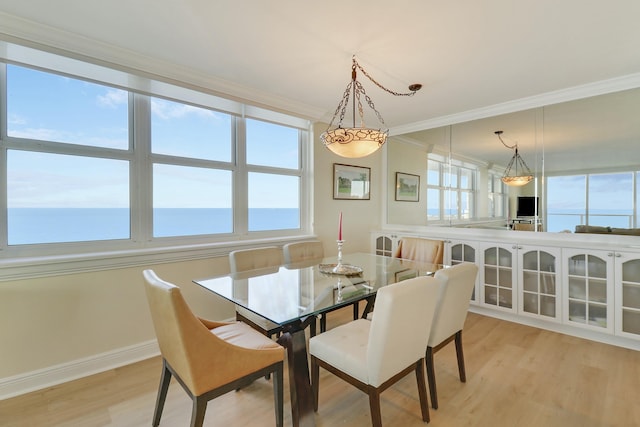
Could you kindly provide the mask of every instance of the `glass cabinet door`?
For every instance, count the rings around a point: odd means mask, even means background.
[[[640,338],[640,254],[622,253],[616,255],[616,275],[617,279],[615,284],[617,293],[616,297],[617,305],[616,332],[625,335],[631,334],[635,338]]]
[[[375,251],[375,255],[381,255],[391,257],[393,254],[393,242],[391,238],[386,236],[379,236],[376,238]]]
[[[579,253],[569,250],[565,266],[567,270],[566,280],[567,288],[567,321],[576,324],[580,324],[597,329],[612,329],[610,305],[612,301],[611,293],[613,277],[613,254],[603,251],[591,251]]]
[[[526,249],[520,250],[521,280],[522,285],[521,292],[521,304],[520,308],[521,312],[537,316],[542,316],[546,318],[559,319],[559,303],[557,282],[557,263],[559,259],[559,255],[550,248],[545,250],[539,249]]]
[[[513,291],[514,275],[514,253],[515,249],[505,245],[506,246],[493,246],[484,248],[483,253],[483,261],[482,302],[485,304],[512,310],[514,307],[514,295]]]

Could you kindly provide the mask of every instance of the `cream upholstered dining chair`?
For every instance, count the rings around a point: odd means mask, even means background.
[[[306,261],[321,260],[324,256],[324,249],[321,241],[313,240],[315,241],[304,241],[285,244],[283,247],[284,264],[294,264]]]
[[[394,257],[436,264],[443,264],[444,242],[441,240],[437,240],[421,238],[408,237],[404,237],[399,240],[398,245],[394,253]]]
[[[450,342],[455,341],[460,382],[466,382],[466,378],[462,342],[462,331],[467,314],[478,271],[478,265],[471,263],[462,263],[451,267],[437,271],[435,277],[440,283],[439,291],[433,325],[429,337],[426,353],[427,376],[429,384],[432,407],[437,410],[438,404],[433,354]]]
[[[153,270],[145,270],[143,274],[145,281],[145,288],[155,330],[162,357],[163,369],[153,419],[153,426],[159,425],[171,377],[174,376],[192,400],[192,416],[190,426],[202,426],[208,401],[250,383],[258,378],[274,373],[273,385],[276,420],[276,426],[283,426],[283,364],[285,353],[284,348],[241,322],[230,323],[216,322],[201,319],[194,315],[183,298],[179,287],[160,279]]]
[[[424,370],[424,354],[434,314],[439,282],[433,277],[422,276],[383,287],[377,292],[376,305],[376,314],[372,321],[359,319],[337,327],[311,338],[309,342],[314,409],[318,411],[319,383],[319,367],[322,367],[369,395],[372,424],[375,427],[381,426],[380,393],[411,372],[415,371],[423,421],[429,421],[429,415]]]
[[[402,237],[399,241],[396,249],[392,257],[434,264],[443,264],[444,241],[430,239],[410,237]],[[368,319],[372,319],[373,313],[374,302],[371,302],[365,309],[363,316]]]
[[[281,248],[274,246],[265,247],[237,250],[229,253],[229,261],[231,273],[238,273],[250,270],[262,269],[270,267],[276,267],[282,265],[284,261],[283,252]],[[280,326],[240,306],[236,306],[236,319],[249,325],[258,331],[270,337],[281,332]]]

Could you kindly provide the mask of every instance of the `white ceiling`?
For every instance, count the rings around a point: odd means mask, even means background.
[[[640,75],[640,0],[524,0],[465,0],[451,1],[419,0],[365,0],[308,2],[297,0],[253,0],[231,1],[189,0],[0,0],[0,38],[23,39],[201,86],[232,97],[302,115],[313,120],[329,122],[350,79],[351,59],[353,54],[369,74],[387,88],[402,93],[413,82],[424,86],[414,97],[395,97],[380,90],[360,74],[359,79],[394,134],[428,128],[495,108],[523,109],[574,88]]]

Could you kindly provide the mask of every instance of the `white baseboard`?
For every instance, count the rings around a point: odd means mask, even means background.
[[[62,364],[26,373],[0,379],[0,400],[6,399],[91,375],[150,358],[160,354],[156,339],[145,342]]]

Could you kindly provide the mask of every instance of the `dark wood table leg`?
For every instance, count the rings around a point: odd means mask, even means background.
[[[368,314],[372,311],[374,306],[375,300],[375,295],[366,298],[366,305],[362,313],[362,314],[361,318],[366,319]]]
[[[278,339],[278,343],[282,345],[287,349],[292,415],[293,427],[315,427],[315,421],[312,392],[309,372],[305,334],[303,328],[285,331]]]

